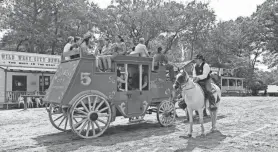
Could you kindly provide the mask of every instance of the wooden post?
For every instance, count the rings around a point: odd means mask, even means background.
[[[139,67],[139,90],[142,91],[142,64],[140,64]]]
[[[25,96],[23,96],[24,102],[24,110],[27,110],[27,97]]]
[[[42,92],[44,92],[44,86],[45,84],[44,79],[44,75],[42,71]]]
[[[127,75],[126,79],[125,77],[125,83],[126,81],[125,86],[125,91],[128,91],[128,76],[129,78],[128,73],[128,65],[126,64],[124,64],[125,68],[125,72]]]
[[[4,70],[5,74],[5,80],[4,93],[4,102],[8,101],[7,100],[7,69]],[[8,110],[8,105],[9,105],[7,102],[7,108]]]

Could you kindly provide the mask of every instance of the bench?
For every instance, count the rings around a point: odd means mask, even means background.
[[[44,98],[45,95],[24,95],[20,96],[23,97],[24,101],[24,110],[27,110],[27,98],[30,97],[32,98],[30,99],[35,98]]]

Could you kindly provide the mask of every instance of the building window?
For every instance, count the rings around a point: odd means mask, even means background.
[[[230,79],[229,82],[229,86],[236,86],[236,80],[234,79]]]
[[[13,75],[12,78],[12,91],[27,91],[27,76],[25,76]]]
[[[242,86],[242,80],[237,80],[237,86]]]
[[[39,91],[44,91],[48,89],[50,85],[50,76],[40,76],[39,79],[40,83],[39,84]],[[42,78],[44,77],[44,82]]]
[[[228,86],[228,80],[226,79],[222,79],[222,86]]]

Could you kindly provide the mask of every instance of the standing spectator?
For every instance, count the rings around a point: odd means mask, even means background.
[[[69,52],[72,45],[74,41],[74,37],[70,36],[69,36],[67,40],[67,44],[64,46],[63,53]],[[69,57],[65,57],[65,60],[69,60],[70,58]]]
[[[139,44],[136,46],[134,51],[129,54],[142,57],[149,57],[149,55],[146,45],[144,44],[145,42],[144,38],[140,38],[139,40]]]

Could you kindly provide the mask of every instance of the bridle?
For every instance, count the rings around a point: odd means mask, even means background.
[[[195,83],[194,86],[190,88],[184,89],[185,85],[183,85],[189,81],[189,77],[187,77],[185,81],[183,82],[185,83],[181,83],[177,80],[176,79],[175,83],[178,84],[180,89],[185,90],[190,90],[195,88]],[[186,76],[181,75],[184,77]]]

